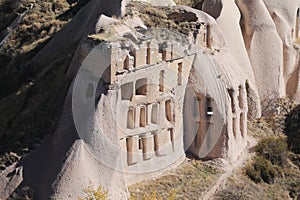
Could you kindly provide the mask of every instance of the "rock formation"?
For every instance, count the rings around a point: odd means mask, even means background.
[[[18,188],[29,186],[34,190],[38,199],[75,199],[82,195],[82,190],[92,183],[96,186],[100,185],[107,189],[112,199],[128,199],[127,186],[144,179],[157,176],[180,163],[185,155],[185,151],[189,151],[198,157],[207,159],[218,158],[236,160],[245,147],[247,140],[247,120],[260,116],[265,107],[264,103],[270,99],[288,95],[300,102],[299,59],[299,13],[300,1],[236,0],[206,0],[199,2],[200,10],[174,4],[172,0],[167,1],[141,0],[136,2],[122,1],[95,1],[90,2],[60,33],[31,60],[31,64],[40,65],[60,54],[57,50],[73,44],[75,40],[81,40],[68,72],[73,81],[66,98],[63,112],[55,133],[44,141],[37,150],[22,158],[20,162],[8,168],[1,173],[0,198],[6,198]],[[116,19],[112,15],[121,16]],[[83,28],[78,29],[79,23]]]

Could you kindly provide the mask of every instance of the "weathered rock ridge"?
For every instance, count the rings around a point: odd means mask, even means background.
[[[300,50],[299,13],[300,1],[290,0],[285,1],[277,0],[207,0],[201,1],[201,9],[197,10],[186,6],[178,6],[172,1],[141,0],[136,2],[124,1],[99,1],[93,0],[82,9],[30,62],[35,65],[42,65],[59,54],[61,49],[71,46],[76,41],[81,40],[68,71],[68,76],[74,79],[70,87],[59,123],[54,134],[46,138],[37,150],[24,157],[17,163],[0,173],[0,198],[7,198],[18,189],[29,185],[34,191],[37,199],[75,199],[83,195],[82,190],[92,183],[95,186],[101,185],[109,191],[109,196],[113,199],[128,199],[127,186],[143,179],[157,176],[181,162],[186,150],[201,158],[223,158],[235,160],[246,145],[247,137],[247,120],[267,114],[266,103],[273,98],[288,96],[300,103]],[[104,44],[101,49],[97,49],[99,44]],[[75,78],[79,71],[80,77]],[[96,72],[91,77],[90,72]],[[114,15],[119,18],[110,18]]]

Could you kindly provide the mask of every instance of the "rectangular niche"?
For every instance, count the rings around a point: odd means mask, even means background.
[[[233,117],[232,120],[232,124],[233,134],[235,138],[237,136],[236,132],[237,134],[237,122],[236,117]]]
[[[126,83],[122,85],[121,86],[121,96],[122,100],[131,100],[133,93],[133,83],[131,82],[127,83]]]
[[[241,87],[243,86],[239,86],[239,94],[238,98],[239,102],[239,106],[242,110],[244,107],[245,97],[244,93],[245,93],[243,88]]]
[[[244,137],[245,133],[245,120],[246,122],[245,118],[245,114],[243,113],[241,113],[240,118],[240,129],[242,137]]]
[[[165,71],[163,70],[161,70],[159,76],[159,90],[160,92],[164,92],[164,77]]]
[[[146,115],[147,111],[146,113],[146,106],[145,108],[144,106],[140,108],[140,127],[146,127],[147,119]]]
[[[207,39],[206,40],[207,45],[206,43],[207,47],[207,48],[211,48],[212,47],[211,34],[211,26],[208,24],[206,27],[207,34],[206,35]]]
[[[167,59],[167,49],[162,49],[162,61],[166,61]]]
[[[126,141],[127,157],[127,164],[129,165],[133,165],[137,163],[137,160],[135,155],[134,157],[134,153],[135,149],[134,147],[136,144],[136,142],[134,137],[128,137],[127,139],[126,137]]]
[[[159,149],[159,140],[157,132],[155,132],[153,133],[154,141],[154,150],[156,154],[157,154],[157,153]]]
[[[130,60],[128,54],[125,58],[123,65],[123,69],[128,70],[129,70]]]
[[[155,155],[159,157],[160,156],[164,156],[168,154],[170,152],[171,148],[170,135],[169,130],[165,129],[154,133],[154,145]]]
[[[153,157],[154,149],[154,139],[152,134],[146,134],[142,136],[142,148],[143,156],[143,160],[147,160],[151,159],[152,155]]]
[[[147,46],[147,51],[146,60],[146,64],[150,64],[151,62],[151,51],[150,44],[148,41]]]
[[[178,63],[178,85],[181,86],[182,84],[182,63]]]
[[[152,114],[151,116],[152,113],[152,108],[151,104],[147,104],[146,107],[146,121],[147,125],[150,125],[151,123]]]
[[[171,100],[167,100],[165,103],[165,111],[166,119],[171,122],[172,120],[172,104]]]
[[[127,128],[130,129],[134,129],[135,127],[135,110],[134,108],[130,108],[128,109],[127,118]]]
[[[158,104],[157,103],[152,105],[151,116],[151,123],[156,124],[158,124]]]
[[[175,143],[174,139],[175,140],[174,136],[175,138],[174,134],[174,130],[175,129],[171,128],[167,131],[169,131],[171,144],[172,144],[172,149],[174,152],[174,141]]]
[[[146,95],[147,93],[147,85],[148,87],[147,83],[147,79],[145,78],[137,80],[135,86],[136,90],[135,94],[136,92],[136,95]]]
[[[235,91],[231,88],[232,89],[228,89],[228,92],[230,97],[231,103],[232,113],[235,113],[235,103],[234,99]]]

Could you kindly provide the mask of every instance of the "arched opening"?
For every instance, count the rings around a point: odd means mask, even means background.
[[[131,100],[133,93],[133,83],[131,82],[127,83],[126,83],[122,85],[121,86],[121,99],[124,100]]]
[[[147,80],[148,79],[145,78],[137,80],[135,85],[136,91],[136,95],[146,95],[147,93]]]

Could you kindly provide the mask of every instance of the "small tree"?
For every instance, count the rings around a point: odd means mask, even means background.
[[[270,161],[271,161],[272,164],[274,164],[282,166],[286,161],[288,153],[287,148],[287,144],[285,140],[286,139],[281,138],[269,137],[270,138],[265,138],[260,141],[256,147],[256,152],[261,156]]]

